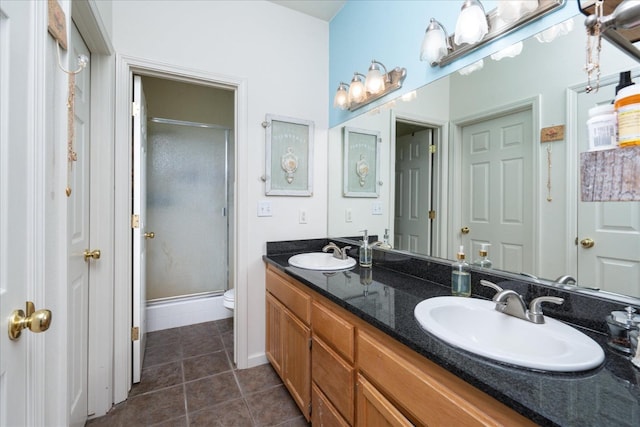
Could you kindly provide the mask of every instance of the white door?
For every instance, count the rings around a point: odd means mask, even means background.
[[[35,403],[25,398],[33,380],[27,369],[34,340],[45,338],[24,331],[18,340],[10,341],[7,331],[7,322],[13,311],[19,309],[24,310],[26,301],[33,295],[33,260],[31,256],[33,243],[33,224],[28,220],[34,209],[28,178],[36,163],[30,154],[34,146],[34,138],[29,129],[33,118],[31,93],[25,73],[34,67],[30,61],[33,48],[29,40],[34,31],[30,2],[4,2],[0,3],[0,111],[0,316],[2,320],[0,330],[0,426],[26,426]]]
[[[461,221],[460,240],[465,249],[469,262],[477,258],[481,243],[491,243],[489,256],[495,268],[512,271],[533,273],[534,269],[533,220],[533,207],[532,126],[531,109],[510,114],[462,127],[462,168]]]
[[[604,290],[627,295],[640,296],[640,202],[583,202],[578,199],[577,238],[577,280],[581,286],[596,287]],[[609,103],[613,100],[615,83],[600,87],[599,92],[587,94],[583,92],[578,94],[577,126],[578,130],[578,152],[588,151],[588,139],[585,124],[588,118],[588,109],[594,106]],[[595,244],[591,247],[584,246],[580,243],[586,239],[592,239]]]
[[[394,244],[395,248],[431,256],[431,225],[432,221],[429,217],[429,212],[431,208],[431,176],[432,172],[430,148],[433,138],[433,131],[429,128],[396,139],[395,194]]]
[[[146,217],[146,183],[147,125],[146,102],[142,86],[142,80],[140,76],[134,76],[133,83],[134,88],[133,95],[133,214],[132,224],[133,230],[133,330],[138,330],[137,334],[133,332],[133,383],[140,383],[142,366],[144,360],[146,320],[146,291],[145,287],[146,281],[146,261],[145,257],[146,247],[145,227]]]
[[[94,252],[93,257],[85,256],[85,252],[92,252],[96,249],[90,247],[89,227],[90,199],[90,182],[89,177],[91,148],[90,137],[90,61],[86,68],[75,75],[74,120],[74,132],[73,147],[78,159],[73,162],[69,171],[69,186],[71,193],[67,199],[68,213],[68,246],[69,250],[67,295],[68,301],[68,386],[69,420],[71,426],[83,426],[87,418],[88,408],[88,362],[89,276],[93,263],[100,262],[98,252]],[[90,53],[73,22],[70,27],[71,36],[69,46],[70,66],[74,71],[77,67],[76,59],[81,53],[89,57]]]

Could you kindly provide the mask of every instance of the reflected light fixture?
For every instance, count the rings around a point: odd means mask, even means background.
[[[489,27],[487,17],[483,7],[479,0],[465,0],[461,8],[461,11],[457,19],[454,40],[455,44],[459,46],[463,44],[474,44],[480,41],[488,32]]]
[[[456,30],[453,35],[447,36],[442,25],[437,20],[432,18],[428,26],[421,46],[420,59],[429,62],[431,66],[444,66],[498,38],[510,33],[527,24],[546,15],[565,4],[567,0],[501,0],[500,6],[485,14],[482,4],[477,0],[465,0],[456,24]],[[435,36],[439,31],[438,27],[442,28],[447,44],[444,50],[441,35]]]
[[[402,83],[406,77],[406,69],[397,67],[389,71],[386,68],[380,61],[372,60],[370,67],[366,76],[356,71],[350,84],[340,83],[334,98],[334,107],[339,109],[352,111],[378,99],[402,87]]]
[[[459,74],[462,75],[468,75],[474,72],[483,68],[484,64],[484,60],[480,58],[480,60],[473,63],[459,70]]]
[[[451,48],[449,38],[445,29],[436,19],[431,18],[428,26],[421,46],[420,59],[421,61],[425,61],[433,66],[437,65],[442,58],[448,53]]]
[[[491,59],[498,61],[505,58],[511,58],[515,57],[521,53],[523,49],[523,43],[524,42],[520,41],[497,52],[491,55]]]
[[[549,43],[553,41],[558,37],[565,35],[572,31],[574,27],[574,23],[573,19],[568,19],[568,20],[554,25],[547,29],[535,35],[535,38],[541,43]]]

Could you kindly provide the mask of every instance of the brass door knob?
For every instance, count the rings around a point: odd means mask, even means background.
[[[589,238],[585,238],[580,241],[580,244],[585,248],[590,248],[594,246],[595,245],[595,241],[593,239]]]
[[[153,239],[155,237],[155,233],[153,232],[145,232],[144,235],[145,238],[149,239]]]
[[[468,234],[470,232],[470,228],[465,226],[466,227],[462,227],[460,231],[461,231],[462,234]]]
[[[52,314],[50,310],[42,309],[35,311],[35,306],[33,302],[27,301],[26,304],[26,315],[24,310],[14,310],[12,314],[9,318],[8,329],[9,336],[11,340],[17,340],[20,336],[23,329],[27,328],[36,333],[43,332],[49,329],[52,318]]]
[[[84,258],[86,262],[87,260],[88,262],[89,258],[96,259],[94,260],[100,259],[101,253],[102,252],[98,249],[91,251],[88,249],[87,248],[84,252]]]

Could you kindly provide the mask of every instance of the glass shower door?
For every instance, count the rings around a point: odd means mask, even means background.
[[[147,242],[147,301],[198,295],[225,291],[228,286],[228,197],[227,184],[228,130],[215,127],[203,127],[187,122],[178,122],[162,119],[153,119],[148,126],[149,133],[147,176],[147,229],[155,233],[154,239]]]

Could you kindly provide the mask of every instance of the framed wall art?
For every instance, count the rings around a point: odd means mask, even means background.
[[[266,195],[301,196],[312,196],[312,188],[313,144],[314,125],[313,121],[271,115],[267,115],[263,125],[266,129],[266,174],[265,178],[266,188]]]
[[[343,195],[346,197],[370,197],[374,198],[379,196],[379,175],[380,141],[380,132],[354,128],[345,126],[343,129],[344,161],[344,169],[343,178],[344,188]]]

